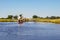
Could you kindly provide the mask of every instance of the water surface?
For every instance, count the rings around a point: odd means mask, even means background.
[[[48,23],[38,23],[30,22],[26,22],[22,24],[21,25],[16,22],[0,22],[0,40],[60,40],[60,24],[56,24]]]

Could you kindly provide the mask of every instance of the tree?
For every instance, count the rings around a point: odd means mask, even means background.
[[[13,15],[8,15],[7,19],[8,17],[8,19],[12,19]]]
[[[38,16],[36,15],[31,16],[34,18],[38,18]]]
[[[48,17],[44,17],[48,19],[51,17],[46,16]]]
[[[50,19],[56,19],[56,17],[55,16],[51,16]]]
[[[15,14],[14,19],[17,19],[19,17],[16,15]]]
[[[58,16],[55,18],[59,19],[60,17]]]

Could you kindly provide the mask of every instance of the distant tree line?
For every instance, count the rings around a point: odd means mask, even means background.
[[[47,19],[60,19],[60,16],[52,16],[48,17],[50,16],[45,17],[41,17],[36,15],[33,15],[32,18],[36,18]],[[18,16],[17,15],[13,16],[14,15],[8,15],[7,18],[1,18],[4,19],[18,19]],[[20,13],[20,15],[21,15],[21,14]]]
[[[17,15],[13,16],[14,15],[8,15],[6,18],[2,17],[0,19],[18,19],[18,16]]]
[[[49,16],[45,17],[40,17],[36,15],[33,15],[32,18],[39,18],[50,19],[60,19],[60,16],[53,16],[47,17]]]
[[[9,15],[5,18],[0,18],[1,19],[18,19],[18,16],[18,15],[17,15],[13,16],[14,15]],[[20,14],[19,16],[22,16],[22,14]]]
[[[17,15],[13,16],[14,15],[9,15],[8,14],[7,19],[17,19],[19,17]]]
[[[50,19],[60,19],[60,16],[54,16],[48,17],[48,16],[45,18]]]

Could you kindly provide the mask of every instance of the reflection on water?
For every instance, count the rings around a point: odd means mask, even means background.
[[[60,40],[60,24],[56,24],[48,23],[40,23],[28,22],[21,24],[19,24],[15,22],[6,22],[8,23],[4,22],[5,23],[1,22],[0,23],[0,40]]]

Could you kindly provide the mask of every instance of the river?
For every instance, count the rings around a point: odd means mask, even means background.
[[[0,22],[0,40],[60,40],[60,24],[46,23],[45,23],[39,22],[41,23],[37,22],[39,23],[30,22],[26,22],[22,24],[18,24],[17,22]]]

